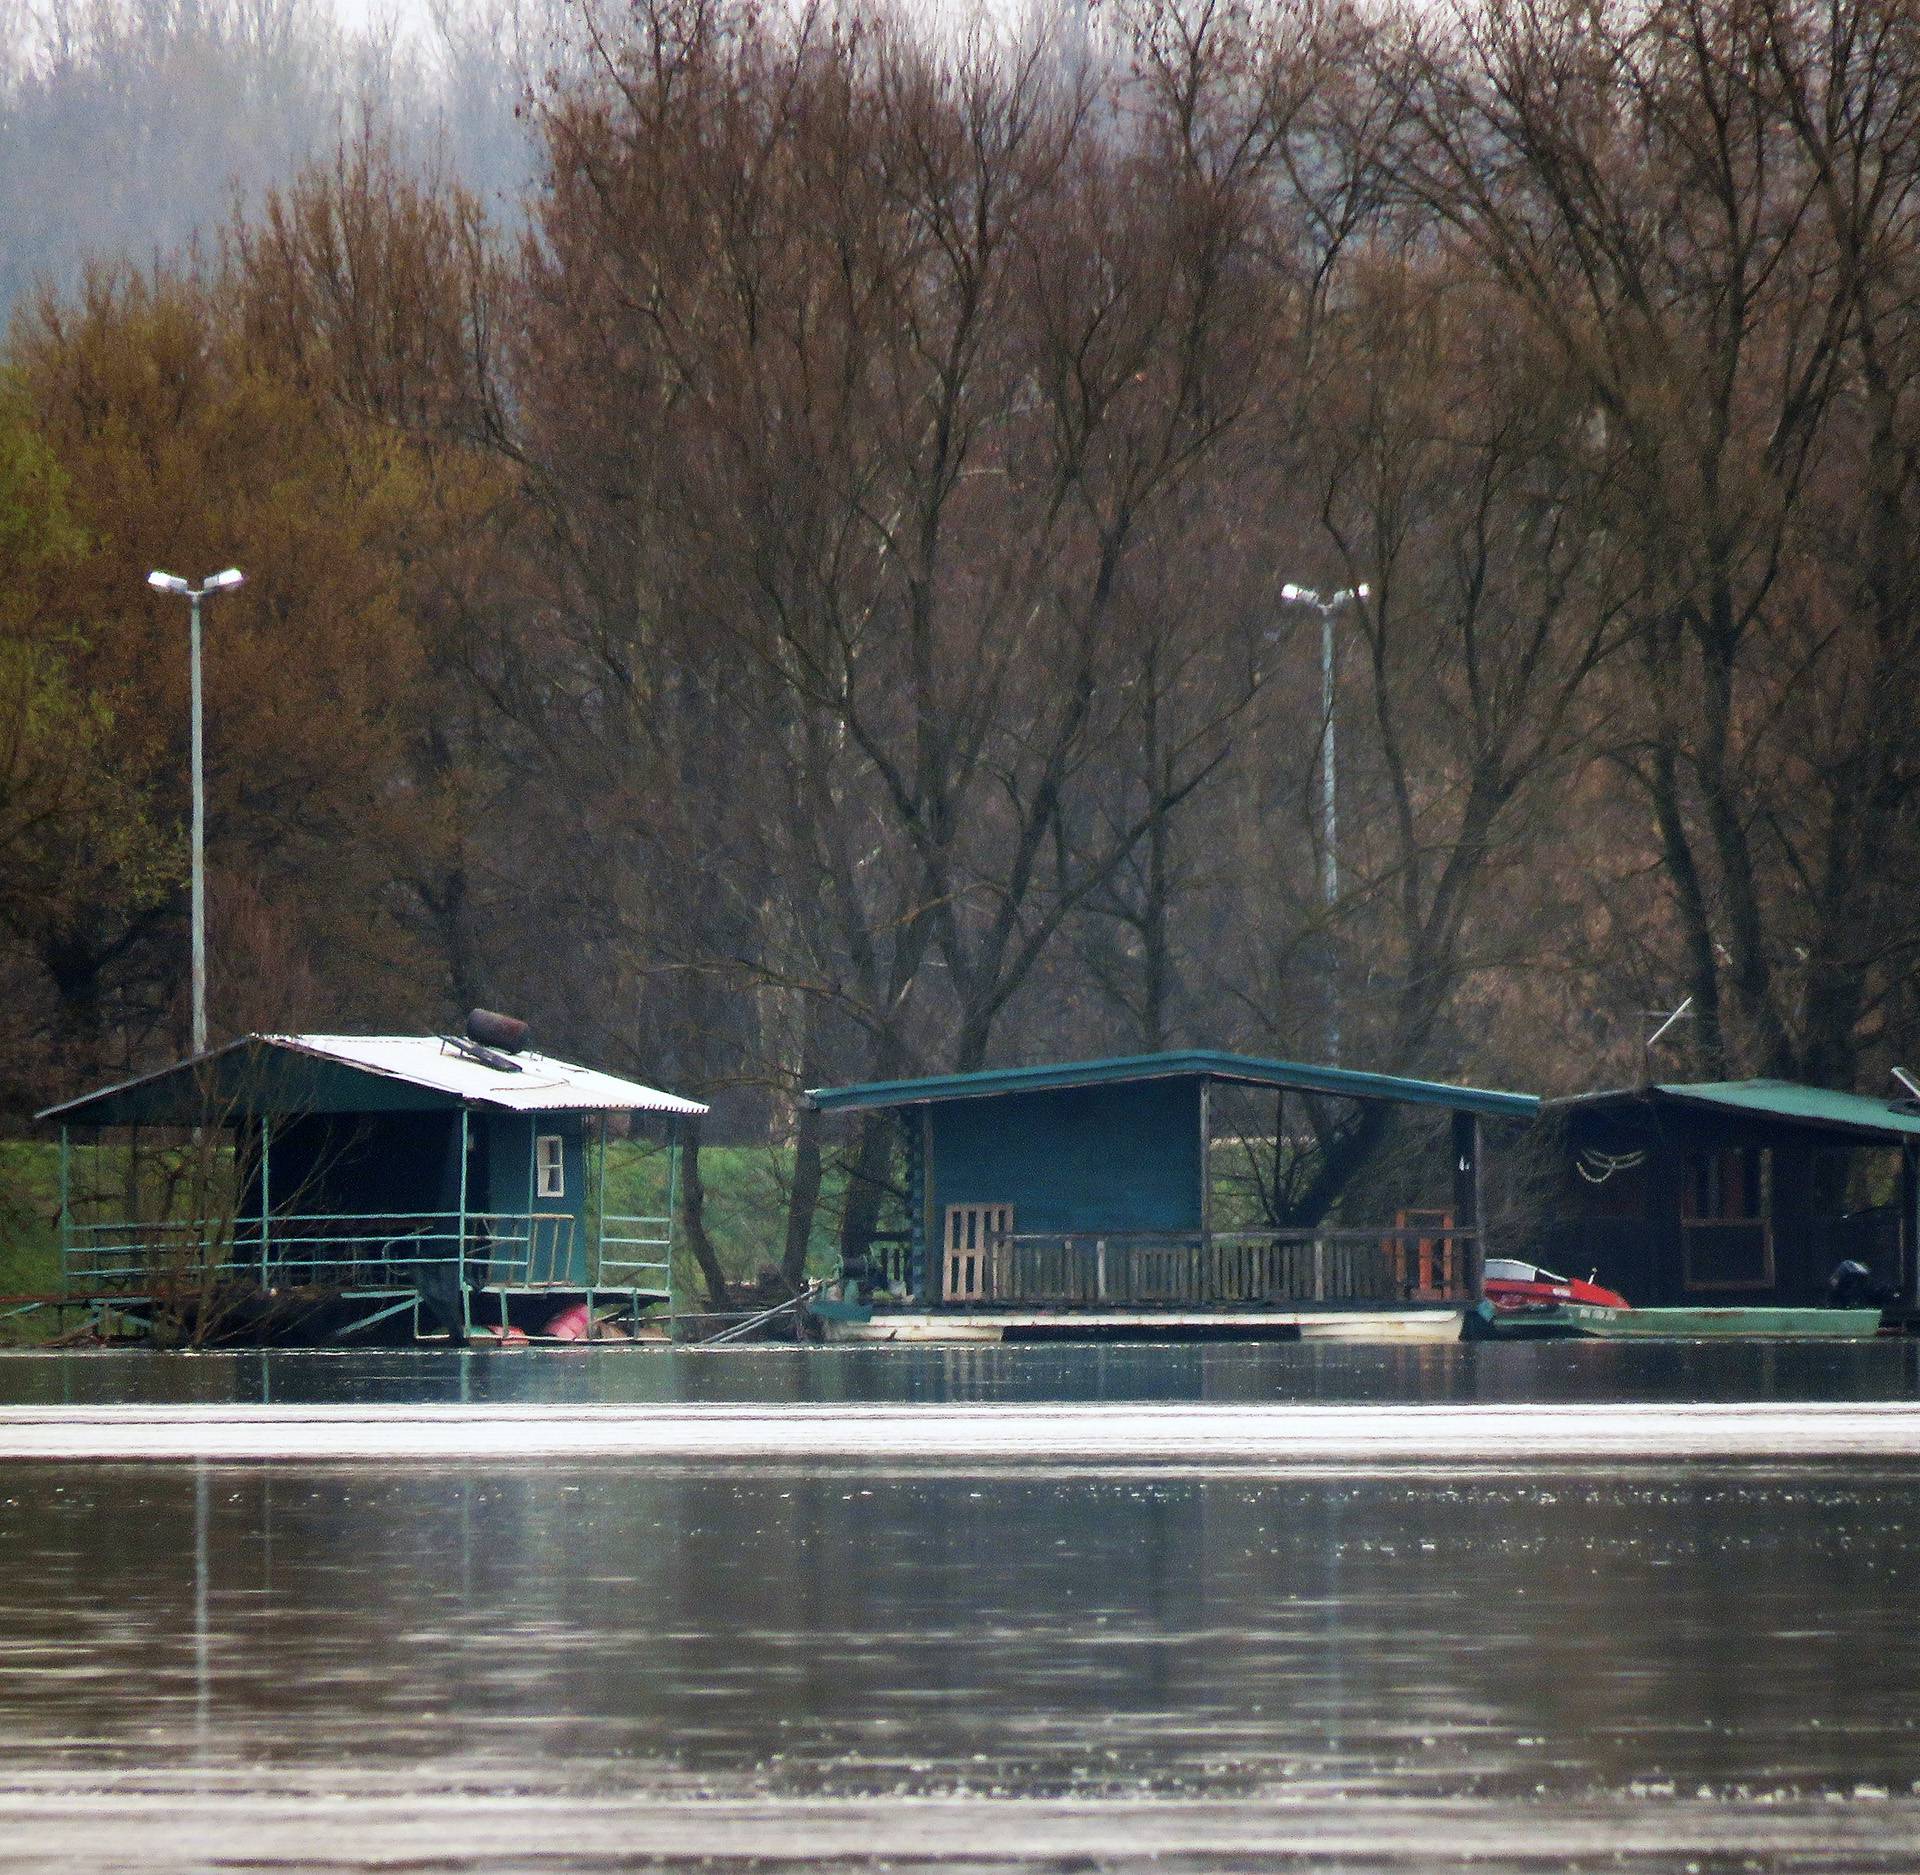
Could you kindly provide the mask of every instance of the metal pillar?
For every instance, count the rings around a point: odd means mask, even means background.
[[[463,1104],[461,1111],[459,1168],[459,1199],[457,1248],[455,1264],[457,1285],[459,1290],[463,1338],[470,1338],[472,1326],[469,1289],[465,1275],[465,1255],[467,1235],[468,1189],[470,1142],[470,1112]]]
[[[71,1246],[70,1172],[71,1151],[69,1125],[63,1121],[60,1130],[59,1157],[59,1230],[62,1294],[66,1294]]]
[[[668,1313],[671,1317],[676,1311],[674,1291],[674,1236],[677,1214],[679,1156],[684,1150],[684,1122],[677,1116],[668,1120],[668,1189],[666,1211],[666,1246]]]
[[[1453,1208],[1455,1230],[1464,1233],[1460,1238],[1460,1277],[1468,1302],[1476,1304],[1483,1298],[1485,1249],[1483,1231],[1482,1133],[1479,1114],[1457,1111],[1452,1114]]]
[[[205,824],[202,687],[202,593],[198,589],[190,592],[191,822],[191,923],[192,1053],[199,1056],[207,1050],[205,894]]]
[[[261,1242],[260,1267],[262,1287],[267,1285],[269,1273],[270,1248],[270,1119],[264,1112],[261,1118],[260,1209]]]
[[[1321,604],[1323,717],[1322,777],[1323,839],[1322,882],[1326,924],[1325,962],[1328,974],[1327,985],[1328,1062],[1338,1066],[1341,1056],[1341,1018],[1337,960],[1334,942],[1334,919],[1339,896],[1337,838],[1336,694],[1335,677],[1336,660],[1335,613],[1342,600]]]
[[[593,1251],[592,1281],[604,1279],[603,1269],[607,1163],[609,1146],[610,1115],[603,1112],[600,1116],[598,1169],[596,1183],[596,1224]]]

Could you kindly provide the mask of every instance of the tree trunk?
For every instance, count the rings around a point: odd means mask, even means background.
[[[807,1256],[821,1184],[820,1113],[810,1105],[801,1105],[796,1118],[793,1172],[787,1210],[785,1248],[781,1265],[782,1278],[789,1288],[797,1293],[805,1281]]]
[[[842,1263],[866,1258],[877,1224],[881,1200],[887,1188],[892,1152],[892,1123],[889,1115],[870,1112],[862,1116],[858,1145],[849,1173],[846,1202],[840,1238]]]
[[[704,1224],[704,1189],[700,1161],[702,1126],[698,1116],[691,1116],[682,1121],[681,1165],[678,1189],[678,1227],[701,1272],[710,1307],[721,1311],[730,1306],[731,1297],[725,1275]]]

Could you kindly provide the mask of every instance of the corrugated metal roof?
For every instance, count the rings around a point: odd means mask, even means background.
[[[822,1111],[846,1111],[1185,1076],[1356,1098],[1442,1106],[1455,1110],[1524,1118],[1539,1111],[1539,1097],[1340,1068],[1263,1059],[1212,1050],[1192,1050],[927,1077],[811,1090],[807,1098]]]
[[[35,1117],[42,1120],[81,1117],[86,1110],[126,1104],[125,1097],[183,1077],[197,1077],[204,1066],[240,1051],[269,1048],[312,1057],[442,1095],[453,1101],[517,1111],[646,1111],[695,1116],[709,1111],[702,1103],[526,1049],[510,1057],[518,1071],[492,1066],[437,1036],[363,1036],[324,1034],[251,1034],[196,1058],[48,1107]],[[189,1088],[196,1103],[204,1104],[206,1094]]]
[[[517,1072],[491,1066],[438,1037],[265,1034],[257,1039],[439,1091],[460,1099],[517,1111],[589,1110],[602,1111],[653,1111],[697,1116],[709,1110],[702,1103],[529,1050],[498,1058],[514,1062]]]
[[[1554,1109],[1644,1104],[1655,1097],[1762,1118],[1883,1138],[1920,1138],[1920,1115],[1909,1104],[1781,1080],[1754,1079],[1728,1082],[1667,1083],[1574,1096],[1549,1103]]]

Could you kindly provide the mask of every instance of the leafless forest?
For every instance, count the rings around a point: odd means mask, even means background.
[[[795,1091],[818,1082],[1200,1043],[1381,1067],[1555,1092],[1640,1078],[1650,1012],[1695,999],[1652,1065],[1662,1078],[1776,1073],[1871,1089],[1920,1052],[1920,697],[1920,11],[1905,0],[1473,0],[1400,8],[1141,0],[1038,23],[644,0],[531,20],[441,20],[437,63],[378,35],[348,41],[297,11],[90,13],[16,32],[0,110],[0,287],[13,301],[0,425],[0,899],[10,1106],[180,1053],[185,1031],[186,608],[144,588],[148,568],[249,575],[208,613],[212,1010],[216,1029],[445,1026],[473,1002],[530,1016],[542,1043],[717,1099],[712,1132],[789,1141],[801,1198],[819,1157]],[[1282,597],[1286,583],[1369,592],[1335,613],[1336,889],[1328,895],[1320,611]]]

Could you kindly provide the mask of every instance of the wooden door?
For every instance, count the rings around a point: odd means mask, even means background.
[[[991,1258],[994,1248],[1012,1234],[1012,1207],[1002,1204],[948,1205],[943,1250],[941,1296],[946,1302],[978,1302],[992,1298]]]

